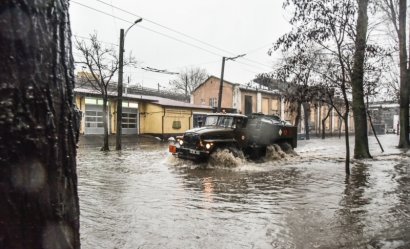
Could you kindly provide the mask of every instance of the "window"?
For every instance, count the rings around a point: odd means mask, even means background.
[[[92,98],[87,98],[89,97],[85,98],[85,104],[96,105],[100,105],[102,106],[103,105],[103,101],[102,99]],[[109,101],[107,101],[107,105],[109,105]]]
[[[231,127],[233,123],[233,117],[224,117],[220,116],[218,121],[217,126],[226,127]]]
[[[138,103],[134,102],[126,101],[122,101],[122,107],[129,108],[134,108],[134,109],[138,108]]]
[[[209,106],[214,107],[218,106],[217,105],[217,98],[210,98],[209,101]]]
[[[85,104],[91,104],[96,105],[97,103],[97,99],[93,98],[85,98]]]
[[[218,120],[218,116],[208,116],[206,117],[205,126],[214,126],[216,125]]]
[[[101,111],[86,111],[85,114],[85,126],[91,128],[102,128],[103,126],[103,112]]]
[[[121,127],[124,128],[128,128],[133,129],[137,128],[137,114],[133,113],[122,113],[122,123]]]

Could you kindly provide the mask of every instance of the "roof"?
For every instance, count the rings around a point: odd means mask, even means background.
[[[193,92],[197,90],[200,87],[210,80],[212,78],[214,78],[220,81],[220,78],[213,75],[210,76],[203,82],[198,85],[193,91]],[[235,85],[237,84],[227,81],[224,79],[224,84],[226,83],[228,84]]]
[[[207,116],[226,116],[241,117],[247,117],[246,115],[235,113],[207,113]]]
[[[161,97],[144,95],[136,94],[131,94],[123,93],[123,98],[126,99],[133,100],[141,102],[150,102],[150,103],[162,106],[173,107],[188,108],[203,109],[207,109],[211,110],[214,108],[207,106],[201,105],[197,105],[185,102],[169,99]],[[100,92],[94,89],[79,88],[75,88],[74,91],[75,93],[79,93],[96,96],[101,95]],[[117,92],[115,91],[109,91],[108,94],[109,97],[117,97]]]
[[[239,86],[240,90],[254,92],[260,92],[270,94],[278,94],[279,96],[280,92],[280,91],[276,89],[272,90],[269,90],[257,88],[255,89],[256,88],[252,88],[242,85]]]

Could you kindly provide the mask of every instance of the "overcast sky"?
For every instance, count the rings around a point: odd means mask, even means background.
[[[125,50],[127,54],[130,50],[142,67],[151,67],[176,72],[192,66],[206,69],[210,75],[220,77],[222,56],[231,57],[246,53],[246,56],[236,61],[227,61],[225,68],[225,79],[232,82],[245,84],[254,78],[255,74],[271,71],[272,65],[278,59],[277,55],[268,56],[267,52],[274,41],[290,29],[288,22],[289,15],[282,8],[282,0],[171,0],[71,0],[70,13],[72,33],[80,39],[87,37],[92,33],[97,32],[99,39],[107,45],[114,44],[119,44],[119,29],[126,29],[141,16],[144,20],[133,27],[128,33],[125,40]],[[147,87],[157,87],[158,83],[165,87],[175,76],[149,72],[136,68],[125,68],[124,82],[130,76],[132,84],[141,84]],[[74,51],[74,56],[78,56],[78,52]]]

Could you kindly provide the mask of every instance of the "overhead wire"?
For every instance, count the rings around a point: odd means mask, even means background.
[[[178,34],[193,40],[202,44],[213,48],[222,52],[227,53],[232,55],[236,54],[232,52],[222,48],[220,48],[214,45],[199,39],[187,34],[172,28],[166,26],[159,23],[146,18],[142,16],[123,9],[116,6],[108,3],[101,0],[94,0],[115,9],[119,10],[125,13],[132,15],[136,17],[140,17],[144,19],[144,21],[146,21]],[[246,58],[241,58],[244,60],[267,67],[271,69],[271,66],[250,59],[245,57]]]
[[[204,48],[188,42],[182,40],[160,32],[143,26],[142,25],[138,25],[138,27],[171,39],[182,43],[206,52],[219,57],[222,57],[222,55],[209,50],[209,49]],[[90,6],[80,3],[76,1],[72,0],[71,2],[100,13],[117,19],[127,23],[132,24],[133,22],[127,20],[122,18],[106,12]],[[256,68],[256,66],[254,65],[250,65],[246,63],[237,61],[233,61],[235,62],[252,68]],[[183,34],[183,33],[175,30],[175,31],[160,24],[150,21],[151,22],[156,24],[157,25],[165,27],[170,30],[174,32]],[[232,54],[234,54],[226,50],[217,48],[217,47],[210,44],[208,45],[222,51],[225,51]],[[245,71],[251,72],[257,74],[257,72],[248,70]],[[270,70],[273,67],[265,65],[264,66],[269,68]],[[185,34],[183,35],[190,38],[190,36]],[[121,9],[112,5],[114,8],[118,8],[120,11]],[[200,41],[202,42],[200,43],[207,44],[209,44],[208,43]],[[191,39],[197,40],[198,39],[192,37]],[[104,3],[106,4],[110,6],[111,6],[111,4]],[[140,17],[140,16],[130,13],[131,14]],[[252,61],[253,60],[247,59],[248,61]],[[261,63],[255,62],[259,65]],[[103,1],[97,0],[95,0],[101,2]],[[267,69],[263,69],[264,71]],[[128,11],[125,12],[128,13]],[[261,69],[260,67],[259,70]]]
[[[138,25],[137,27],[141,28],[168,38],[185,44],[196,48],[209,53],[217,56],[221,56],[221,55],[207,49],[200,47],[196,45],[182,40],[171,36],[149,28],[145,27],[142,25]],[[106,15],[128,23],[131,24],[133,24],[133,22],[129,21],[111,14],[97,9],[93,7],[77,2],[73,0],[71,2],[82,6],[84,7]]]

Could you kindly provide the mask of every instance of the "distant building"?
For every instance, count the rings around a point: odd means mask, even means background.
[[[253,113],[261,113],[270,115],[274,114],[279,116],[284,120],[294,123],[296,117],[295,108],[290,108],[293,103],[285,103],[282,91],[286,86],[282,83],[275,81],[274,87],[269,88],[265,87],[263,88],[257,85],[251,86],[247,86],[231,82],[224,80],[223,89],[223,94],[221,108],[229,112],[241,113],[247,115]],[[340,131],[344,131],[344,125],[341,119],[334,110],[330,112],[329,118],[325,122],[324,128],[322,122],[328,111],[328,106],[313,103],[310,107],[310,112],[309,129],[312,135],[317,133],[319,136],[321,130],[325,129],[326,133],[335,133]],[[220,78],[214,76],[210,76],[191,93],[191,103],[198,105],[208,105],[212,107],[216,110],[218,103],[218,98],[220,82]],[[305,117],[302,111],[301,122],[299,126],[299,132],[304,133],[306,128],[303,121]],[[349,132],[353,132],[353,115],[349,115]]]
[[[278,90],[266,90],[248,87],[235,83],[224,80],[223,89],[223,94],[221,108],[229,112],[241,113],[245,115],[258,112],[269,115],[275,114],[280,116],[284,114],[283,111],[280,94]],[[214,108],[218,107],[218,98],[220,82],[219,77],[211,76],[197,87],[191,94],[191,103],[198,105],[208,105]]]
[[[381,102],[374,102],[369,104],[369,111],[373,122],[378,129],[377,133],[384,133],[385,130],[389,130],[393,129],[396,133],[399,123],[400,107],[398,103],[389,101],[385,101]],[[383,132],[379,131],[383,129]]]

